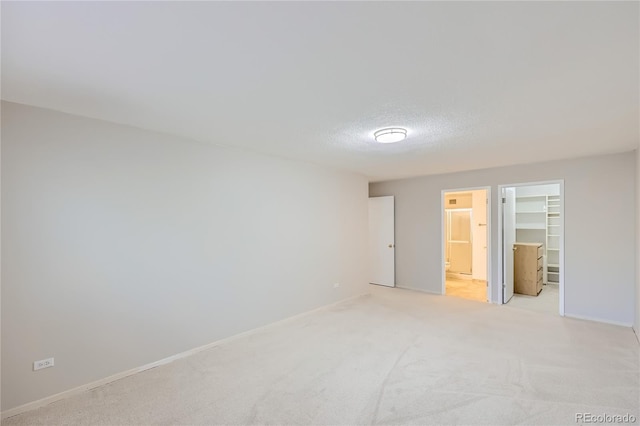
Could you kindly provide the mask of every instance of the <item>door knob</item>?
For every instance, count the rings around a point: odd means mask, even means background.
[[[389,248],[393,248],[395,246],[393,244],[389,244],[388,246]]]

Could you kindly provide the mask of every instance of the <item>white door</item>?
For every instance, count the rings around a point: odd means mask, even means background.
[[[513,296],[514,292],[514,256],[513,249],[516,239],[515,214],[515,188],[502,188],[502,197],[503,253],[503,304],[507,303]]]
[[[395,257],[394,220],[394,196],[385,196],[383,197],[375,197],[369,198],[369,261],[370,283],[393,287],[395,286]]]

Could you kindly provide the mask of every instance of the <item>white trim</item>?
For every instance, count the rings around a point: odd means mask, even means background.
[[[560,213],[560,227],[559,250],[560,248],[559,257],[559,268],[560,272],[559,277],[559,313],[561,316],[565,316],[565,247],[564,243],[565,241],[565,207],[564,184],[564,179],[559,182],[560,186],[560,192],[559,197],[560,201],[560,205],[559,209]]]
[[[354,296],[326,305],[256,328],[191,349],[145,365],[112,375],[47,397],[18,406],[2,412],[0,417],[2,420],[39,408],[43,407],[57,401],[68,398],[138,373],[182,359],[217,346],[226,343],[242,338],[273,327],[311,314],[320,311],[328,309],[336,305],[370,295],[370,293],[365,293]]]
[[[491,186],[486,186],[485,189],[487,190],[486,197],[487,201],[486,204],[487,208],[486,213],[487,242],[486,254],[487,256],[487,271],[486,276],[488,297],[487,300],[489,303],[493,303],[493,290],[494,286],[492,272],[492,261],[493,257],[492,242],[492,206],[493,205],[492,198],[492,190]]]
[[[440,261],[441,279],[441,285],[440,294],[445,296],[446,292],[446,238],[445,234],[446,230],[446,225],[445,194],[448,192],[445,190],[441,190],[440,204],[441,222],[441,231],[440,235],[441,253]]]
[[[625,322],[621,322],[586,316],[570,314],[563,315],[567,318],[590,321],[619,326],[630,328],[632,328],[632,323]]]
[[[455,189],[445,189],[441,190],[441,232],[440,236],[441,248],[441,291],[440,295],[446,295],[446,278],[445,263],[446,253],[445,230],[446,225],[445,222],[445,194],[456,193],[462,193],[471,191],[482,190],[486,190],[486,222],[487,244],[486,252],[487,272],[487,303],[493,303],[493,290],[492,261],[493,252],[492,249],[492,231],[491,227],[492,221],[492,201],[491,186],[480,186]],[[426,292],[433,294],[438,294],[434,292]]]
[[[503,259],[504,255],[503,248],[503,206],[502,199],[504,196],[504,188],[502,185],[498,185],[497,190],[497,199],[498,203],[497,214],[497,241],[498,249],[497,253],[498,267],[498,279],[497,283],[498,289],[498,296],[496,299],[496,304],[504,304],[504,272]]]
[[[555,180],[498,185],[498,193],[499,195],[498,204],[498,282],[502,285],[503,276],[504,272],[502,259],[503,257],[502,236],[503,232],[502,226],[503,222],[501,203],[502,191],[504,188],[543,185],[558,184],[560,191],[559,195],[560,201],[560,217],[559,260],[560,269],[559,278],[559,292],[558,311],[560,316],[565,316],[565,243],[565,214],[564,179]],[[504,293],[500,287],[499,303],[504,304]]]

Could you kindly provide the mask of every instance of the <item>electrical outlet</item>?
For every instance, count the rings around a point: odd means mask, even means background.
[[[53,367],[54,365],[54,358],[50,358],[42,360],[33,362],[33,371],[35,371],[46,368]]]
[[[340,283],[334,283],[334,288],[338,288],[340,285]]]

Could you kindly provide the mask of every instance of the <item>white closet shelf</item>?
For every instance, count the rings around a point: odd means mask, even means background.
[[[523,242],[529,242],[542,243],[549,263],[544,262],[543,273],[543,281],[557,284],[559,277],[559,252],[560,232],[562,228],[562,205],[560,195],[522,195],[516,197],[515,214],[515,225],[518,237]]]
[[[521,229],[540,230],[544,230],[545,228],[544,224],[532,223],[521,223],[516,225],[516,229]]]

